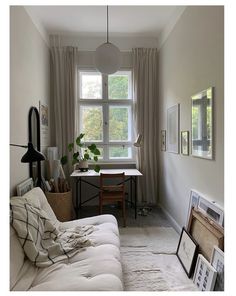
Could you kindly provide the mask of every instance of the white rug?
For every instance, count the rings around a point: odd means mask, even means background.
[[[157,227],[145,227],[141,228],[135,227],[129,227],[125,228],[120,228],[121,250],[124,286],[126,291],[193,291],[197,290],[191,279],[188,278],[180,262],[175,254],[179,240],[179,236],[173,228]]]

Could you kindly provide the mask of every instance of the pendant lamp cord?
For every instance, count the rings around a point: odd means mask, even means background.
[[[109,43],[108,30],[108,5],[107,8],[107,43]]]

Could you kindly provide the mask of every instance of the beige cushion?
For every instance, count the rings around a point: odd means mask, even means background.
[[[37,188],[34,188],[24,195],[24,198],[26,198],[28,202],[35,206],[40,208],[44,210],[48,215],[53,222],[57,222],[56,223],[58,226],[60,223],[57,219],[55,214],[50,206],[44,193],[39,187],[35,187]],[[16,197],[19,198],[21,197]]]

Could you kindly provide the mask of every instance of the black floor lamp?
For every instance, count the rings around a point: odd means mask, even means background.
[[[22,156],[21,161],[23,163],[33,163],[33,162],[45,160],[45,156],[40,152],[36,150],[31,142],[30,143],[29,141],[28,146],[24,145],[10,144],[10,146],[22,147],[23,148],[28,148],[27,152]],[[42,181],[42,177],[40,173],[38,176],[37,183],[36,185],[40,187],[41,187]]]

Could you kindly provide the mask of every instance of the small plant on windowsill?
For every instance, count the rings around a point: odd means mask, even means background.
[[[79,170],[83,172],[88,170],[88,162],[89,160],[93,160],[95,162],[99,161],[98,160],[98,156],[101,154],[99,150],[96,145],[96,144],[93,143],[87,146],[86,145],[82,140],[85,134],[82,133],[76,138],[75,143],[72,143],[68,144],[68,152],[73,153],[72,156],[72,165],[78,165]],[[67,155],[63,155],[61,159],[61,164],[64,165],[68,162],[68,158]],[[96,164],[94,168],[95,173],[100,171],[100,166]]]

